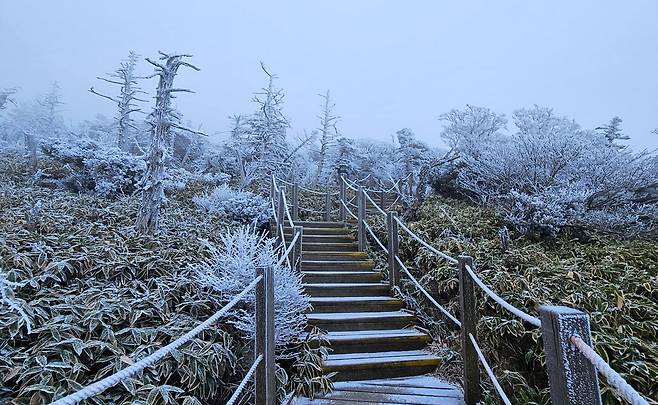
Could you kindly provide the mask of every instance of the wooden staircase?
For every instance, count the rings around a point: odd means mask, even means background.
[[[309,324],[327,331],[326,339],[331,343],[332,351],[324,361],[323,368],[326,373],[336,372],[335,381],[369,380],[422,375],[434,371],[441,361],[438,357],[424,350],[431,339],[427,333],[415,326],[417,322],[415,315],[404,309],[402,301],[391,296],[389,285],[383,281],[380,273],[365,252],[359,252],[357,244],[349,229],[342,222],[321,222],[301,221],[294,224],[303,227],[303,248],[301,268],[304,278],[305,291],[311,298],[313,309],[308,315]],[[287,241],[292,240],[292,228],[283,228]]]

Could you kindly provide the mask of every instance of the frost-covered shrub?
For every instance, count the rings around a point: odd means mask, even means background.
[[[103,146],[95,141],[76,139],[50,139],[41,145],[42,151],[51,158],[62,165],[61,170],[55,172],[46,170],[38,172],[35,176],[35,182],[44,186],[67,189],[73,191],[93,191],[102,196],[111,197],[123,194],[129,194],[135,191],[145,169],[145,163],[142,158],[128,154],[115,147]]]
[[[612,143],[601,134],[583,129],[572,120],[554,115],[551,109],[538,107],[516,111],[512,117],[518,132],[510,135],[501,132],[506,122],[504,118],[487,109],[469,106],[467,110],[450,112],[441,117],[447,122],[443,135],[452,148],[456,186],[461,192],[482,203],[499,207],[506,213],[508,222],[521,230],[554,235],[565,227],[589,228],[606,231],[633,233],[655,230],[658,219],[656,205],[658,194],[655,189],[658,167],[654,158],[646,153],[636,153]]]
[[[272,214],[270,205],[266,199],[261,196],[248,191],[240,191],[231,189],[226,183],[213,189],[210,193],[199,196],[195,196],[193,199],[197,206],[209,213],[221,215],[229,220],[241,223],[246,223],[261,224],[268,221]]]
[[[226,183],[230,180],[230,175],[223,173],[207,173],[203,174],[193,173],[181,167],[174,167],[166,169],[164,180],[165,191],[170,192],[183,190],[188,185],[194,182],[212,186],[217,186]]]
[[[228,301],[245,289],[256,278],[256,269],[260,267],[273,267],[274,279],[276,342],[277,348],[283,349],[302,334],[306,326],[305,312],[310,308],[309,297],[303,294],[301,275],[286,265],[277,265],[278,257],[273,240],[257,234],[252,226],[244,226],[221,236],[223,246],[217,248],[209,245],[210,257],[206,262],[194,267],[200,285],[210,288],[218,293],[217,300]],[[253,339],[255,332],[255,294],[253,290],[245,299],[245,305],[231,314],[234,325]],[[286,355],[279,352],[280,357]]]

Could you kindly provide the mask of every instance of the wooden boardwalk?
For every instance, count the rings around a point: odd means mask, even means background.
[[[365,252],[360,251],[351,231],[344,222],[296,222],[303,227],[303,248],[301,267],[305,291],[311,298],[313,309],[307,316],[310,324],[326,331],[326,339],[331,343],[331,351],[323,363],[324,373],[335,373],[335,390],[319,398],[313,399],[300,398],[292,403],[305,404],[438,404],[455,405],[464,403],[461,389],[425,374],[433,372],[443,360],[426,349],[431,338],[426,331],[418,327],[415,315],[405,309],[402,301],[391,295],[391,286],[382,279],[381,272]],[[289,242],[293,237],[293,229],[287,226],[283,233]]]
[[[415,376],[386,379],[343,382],[336,383],[333,391],[316,399],[298,398],[291,403],[297,405],[381,404],[450,405],[464,405],[462,390],[433,376]]]

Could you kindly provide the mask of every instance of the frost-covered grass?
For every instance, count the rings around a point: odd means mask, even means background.
[[[474,257],[478,274],[495,291],[512,304],[537,316],[539,305],[551,303],[573,307],[586,311],[592,318],[592,332],[597,352],[635,388],[651,399],[658,396],[658,242],[654,239],[621,240],[595,233],[572,235],[566,233],[554,239],[539,240],[513,233],[508,252],[502,253],[498,232],[503,224],[503,214],[455,200],[435,197],[426,202],[420,210],[420,220],[411,224],[411,228],[434,246],[453,255],[468,254]],[[540,338],[540,331],[522,323],[478,292],[477,299],[481,317],[478,326],[479,341],[513,403],[549,403],[542,342]],[[402,232],[401,250],[417,277],[454,314],[458,314],[458,277],[456,270],[406,238]],[[446,328],[441,315],[416,294],[414,300],[423,310],[423,317],[434,331],[438,349],[459,360],[457,335]],[[604,383],[602,387],[605,403],[619,404]],[[490,399],[497,396],[492,389]]]
[[[230,221],[245,224],[251,224],[260,225],[268,221],[272,216],[271,204],[263,197],[248,191],[243,191],[232,189],[226,183],[215,188],[210,192],[194,197],[193,200],[199,208],[206,212],[218,215]]]
[[[0,156],[0,316],[0,403],[12,400],[18,403],[49,403],[55,394],[60,396],[108,375],[151,353],[185,333],[219,309],[229,298],[210,288],[200,288],[193,267],[213,258],[208,243],[224,249],[221,236],[229,224],[222,219],[200,212],[191,200],[199,188],[188,188],[171,196],[163,218],[161,232],[155,236],[140,236],[133,229],[137,206],[137,197],[104,198],[92,193],[80,194],[34,186],[31,182],[31,173],[22,160],[11,156]],[[227,317],[135,379],[108,390],[96,397],[99,403],[163,402],[166,396],[181,404],[224,403],[253,361],[252,341]],[[302,344],[297,357],[286,360],[277,372],[281,388],[310,387],[312,376],[299,377],[304,362],[312,360],[319,364],[319,351]],[[247,301],[241,308],[248,312]]]

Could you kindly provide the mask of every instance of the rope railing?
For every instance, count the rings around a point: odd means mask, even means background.
[[[285,250],[278,262],[277,265],[281,266],[280,265],[287,261],[288,262],[288,266],[291,267],[289,260],[289,256],[292,251],[294,248],[296,243],[300,236],[300,234],[298,233],[294,233],[294,235],[292,239],[288,245],[289,245],[287,249],[285,249]],[[285,243],[283,244],[284,248],[285,248]]]
[[[591,347],[578,336],[573,335],[570,339],[571,343],[590,361],[595,368],[607,381],[610,386],[627,401],[633,405],[648,405],[648,402],[634,389],[626,382],[624,378],[611,368],[604,359],[599,356]]]
[[[261,353],[253,363],[251,367],[243,379],[230,398],[225,405],[233,405],[238,400],[247,384],[251,379],[256,371],[257,368],[263,359],[263,355]]]
[[[539,318],[532,316],[510,304],[498,295],[492,290],[487,286],[484,283],[475,273],[472,268],[468,265],[466,265],[466,269],[468,273],[475,283],[491,298],[497,303],[504,308],[509,312],[515,315],[530,324],[537,327],[541,327],[541,322]]]
[[[436,255],[441,257],[451,264],[457,264],[458,260],[442,252],[430,245],[419,237],[419,236],[409,229],[400,219],[396,217],[395,219],[399,226],[406,232],[415,240]]]
[[[348,214],[356,220],[358,221],[358,219],[357,215],[355,215],[345,203],[345,202],[341,200],[340,202],[343,206],[347,214]]]
[[[54,401],[51,405],[73,405],[97,395],[111,387],[125,380],[134,376],[142,371],[146,368],[153,365],[168,355],[179,347],[193,339],[197,335],[211,326],[242,300],[263,279],[262,275],[257,277],[228,303],[205,321],[177,339],[144,358],[125,368],[111,375],[93,383],[81,389],[58,400]]]
[[[385,217],[387,216],[386,212],[370,197],[367,191],[364,191],[364,193],[365,197],[369,200],[376,210],[378,211]]]
[[[449,319],[456,325],[461,328],[461,322],[455,317],[445,308],[436,301],[425,289],[411,273],[409,270],[399,257],[396,254],[395,259],[398,263],[402,269],[407,275],[415,286],[425,295],[427,299]]]
[[[476,351],[480,361],[495,388],[504,404],[507,405],[512,405],[509,399],[500,385],[492,369],[488,363],[485,357],[474,336],[469,333],[468,335],[472,345],[475,350]]]
[[[373,239],[386,254],[388,255],[389,251],[388,250],[376,235],[370,226],[367,222],[364,222],[364,225],[370,234]]]

